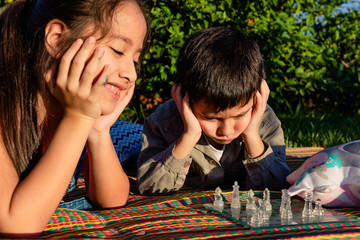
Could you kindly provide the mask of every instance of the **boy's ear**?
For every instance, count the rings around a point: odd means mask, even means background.
[[[58,19],[53,19],[47,23],[45,30],[45,46],[47,50],[51,56],[56,57],[56,55],[59,49],[58,48],[62,39],[62,38],[68,31],[66,24],[62,21]]]

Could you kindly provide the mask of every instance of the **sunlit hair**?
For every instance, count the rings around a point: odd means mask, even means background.
[[[174,83],[181,85],[182,95],[188,94],[190,102],[197,102],[202,101],[213,106],[219,111],[240,105],[246,105],[260,87],[261,82],[265,77],[262,57],[258,45],[250,38],[238,30],[221,27],[213,27],[205,29],[199,31],[189,37],[181,49],[179,55],[177,63],[177,73],[174,80]]]
[[[70,31],[64,37],[58,52],[55,56],[61,56],[77,38],[84,39],[96,31],[103,37],[110,31],[114,12],[123,2],[136,2],[143,11],[145,18],[149,25],[146,1],[138,0],[32,0],[17,0],[7,6],[1,14],[0,19],[1,34],[0,39],[0,88],[0,103],[1,109],[0,116],[1,132],[6,149],[20,175],[29,169],[36,163],[42,152],[41,146],[42,138],[41,128],[38,119],[38,95],[48,95],[49,93],[43,78],[44,73],[58,60],[51,56],[47,51],[44,44],[45,28],[48,22],[53,19],[59,19],[65,23]],[[95,31],[85,35],[83,31],[91,25]]]

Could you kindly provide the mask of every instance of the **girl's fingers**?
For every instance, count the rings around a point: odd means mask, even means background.
[[[92,57],[91,58],[88,62],[83,70],[80,81],[79,82],[79,86],[78,93],[79,91],[79,96],[85,96],[89,95],[93,84],[98,81],[97,77],[96,76],[98,69],[100,61],[104,54],[104,49],[102,48],[96,48],[94,52]],[[109,70],[108,67],[107,70]]]
[[[96,100],[100,97],[103,90],[108,80],[110,72],[111,72],[111,65],[105,65],[98,79],[93,86],[89,86],[89,88],[91,92],[89,92],[89,99],[92,100]]]
[[[134,93],[135,87],[135,82],[128,90],[123,100],[119,101],[116,108],[115,112],[116,116],[118,116],[123,112],[125,108],[129,103],[132,98],[132,97]]]
[[[67,88],[70,92],[74,92],[77,91],[79,86],[81,77],[83,73],[85,65],[87,62],[89,58],[93,53],[95,44],[95,38],[93,37],[89,37],[83,44],[79,51],[77,52],[75,56],[72,60],[69,71],[68,81],[67,84]]]
[[[62,57],[60,61],[58,71],[56,83],[58,87],[64,88],[66,87],[68,79],[70,67],[73,59],[74,57],[81,47],[83,43],[83,39],[79,39],[75,41],[65,53]]]

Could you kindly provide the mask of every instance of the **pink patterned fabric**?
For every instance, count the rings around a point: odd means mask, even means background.
[[[287,177],[287,180],[292,186],[288,189],[291,196],[297,195],[303,198],[307,188],[310,188],[313,192],[313,203],[317,198],[321,200],[324,206],[341,207],[360,207],[360,140],[347,143],[323,150],[308,159],[296,170]]]

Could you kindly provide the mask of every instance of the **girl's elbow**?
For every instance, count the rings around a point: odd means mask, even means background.
[[[21,223],[21,221],[12,221],[11,219],[7,219],[5,224],[1,224],[0,222],[0,238],[20,238],[24,239],[37,238],[40,236],[46,225],[46,224],[41,223],[38,221],[34,221],[34,219],[31,221],[27,223]]]
[[[106,200],[102,201],[97,203],[98,207],[102,208],[103,209],[110,209],[119,208],[125,206],[127,202],[129,194],[123,194],[122,196]]]

